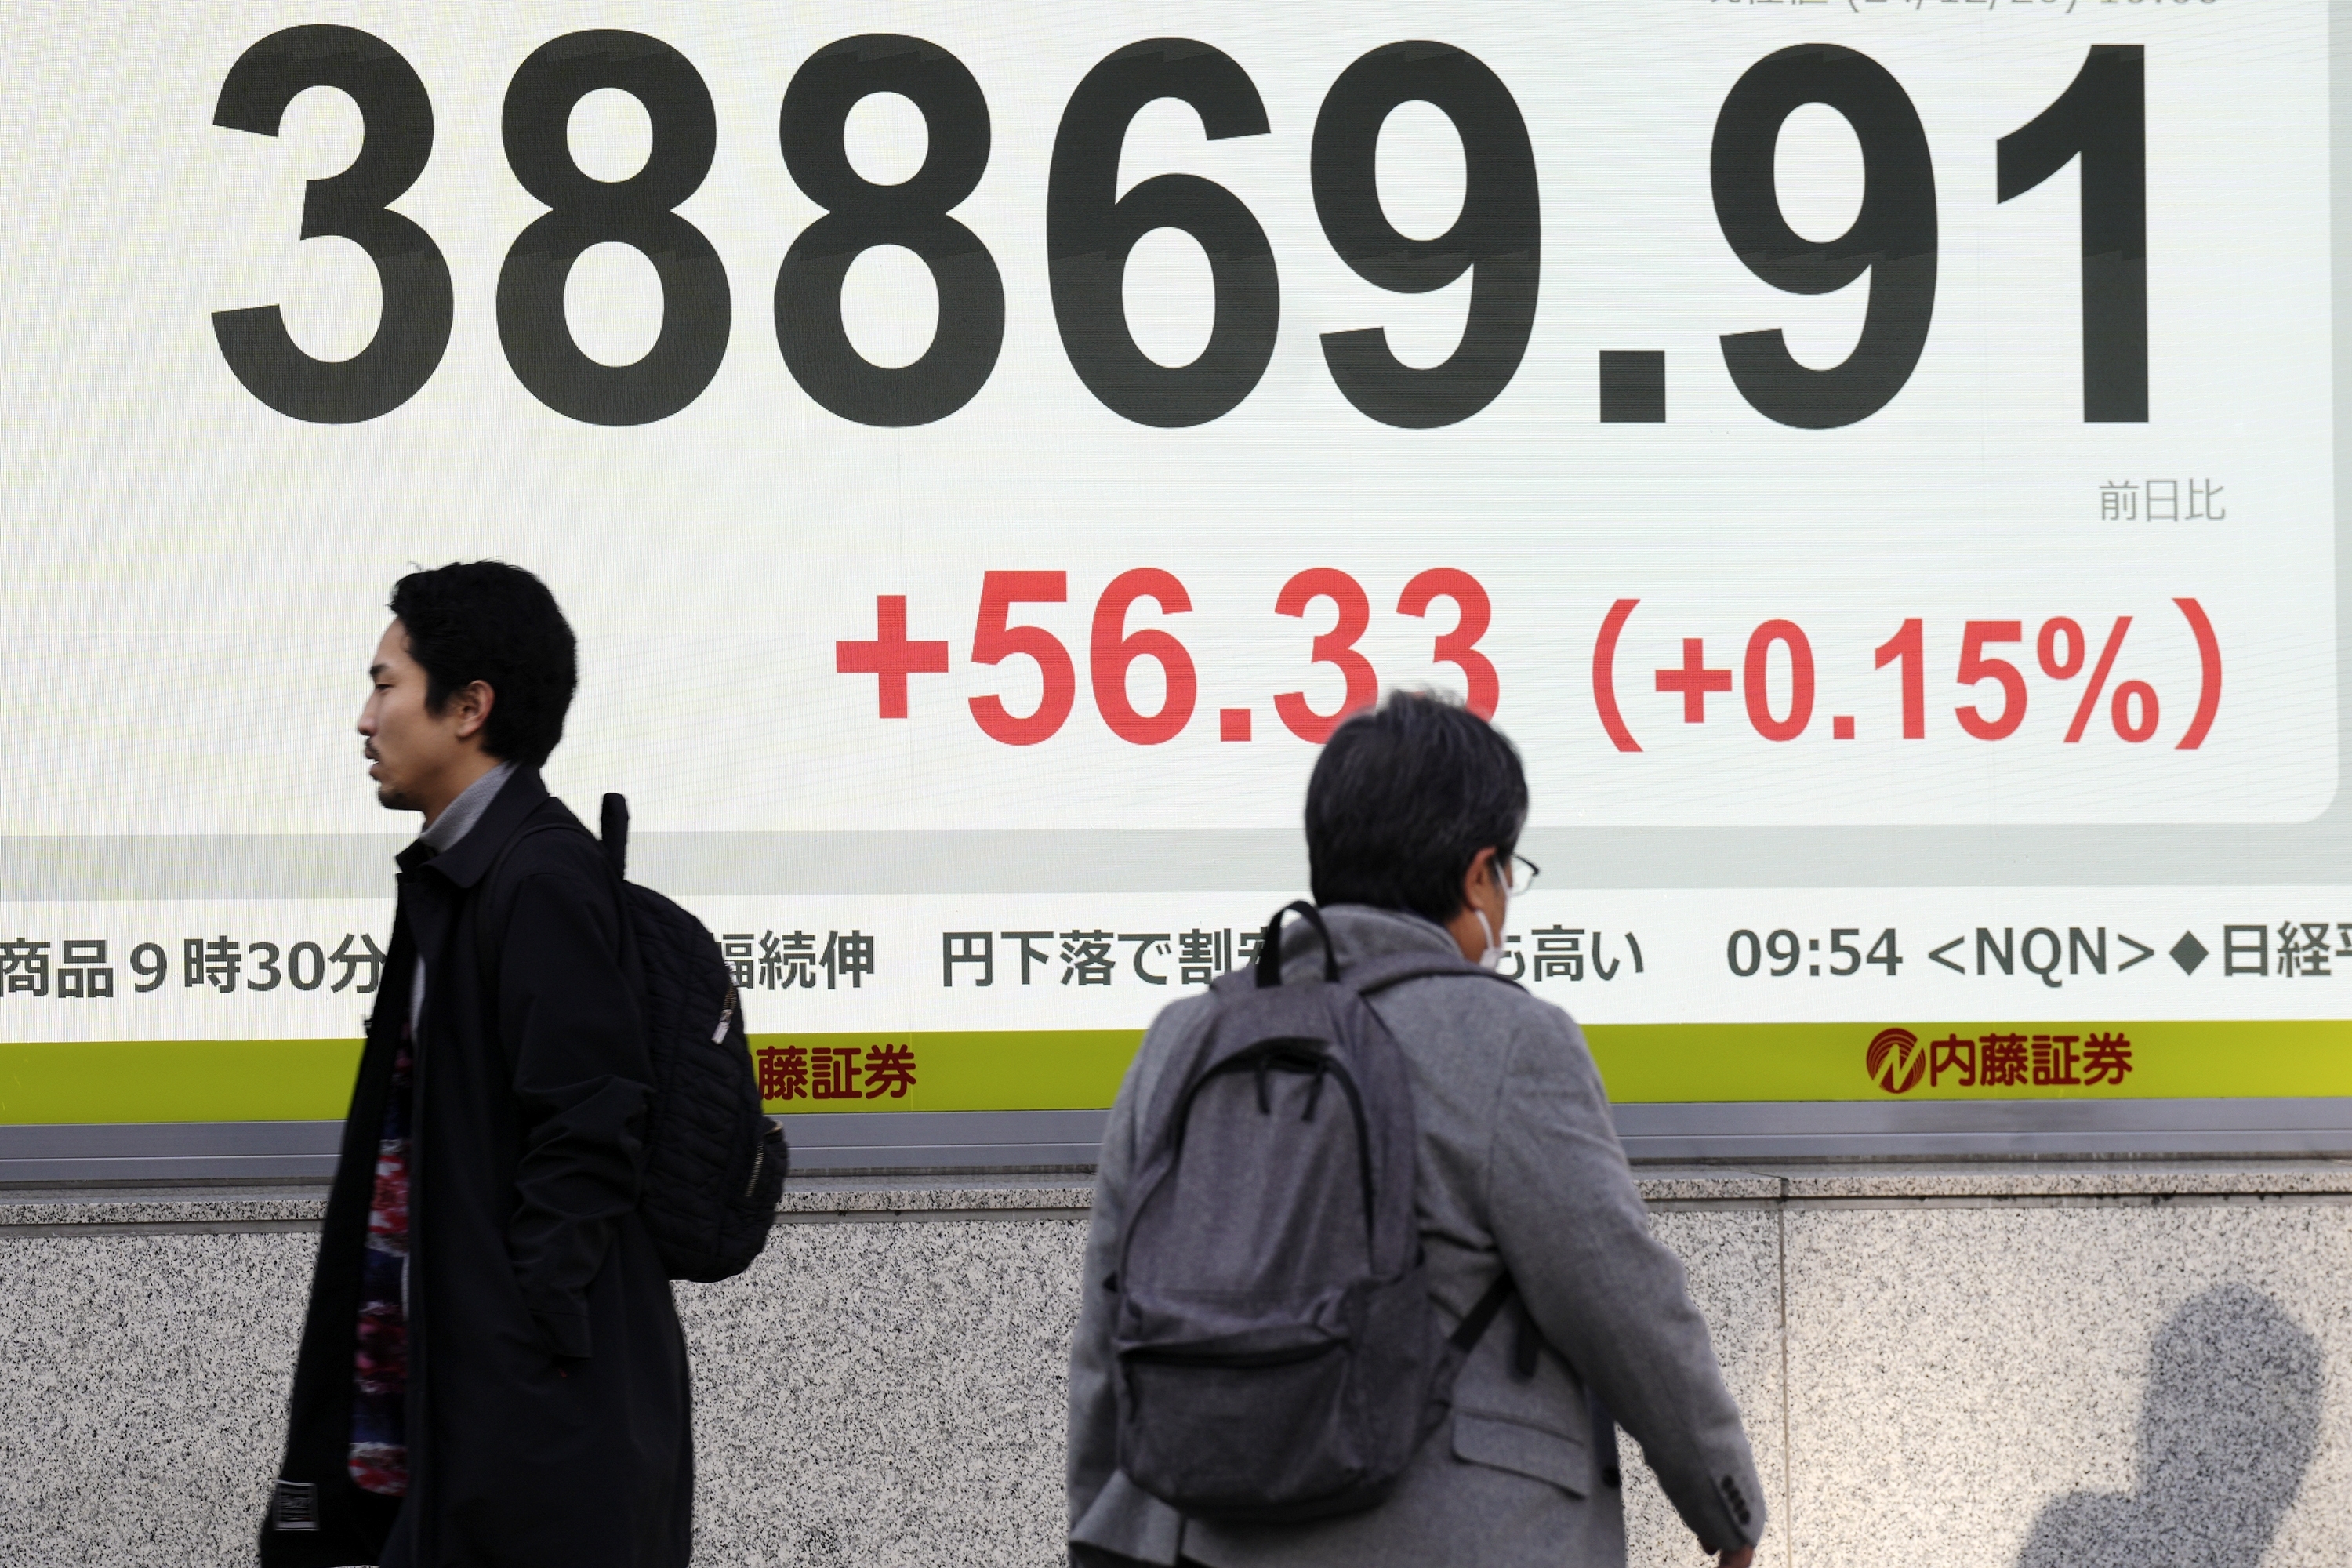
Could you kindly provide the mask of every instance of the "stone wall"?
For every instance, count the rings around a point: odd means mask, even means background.
[[[2352,1165],[2309,1162],[2231,1168],[2123,1166],[1651,1173],[1643,1179],[1660,1236],[1684,1258],[1763,1465],[1774,1517],[1763,1562],[1828,1566],[1928,1561],[1942,1568],[2339,1563],[2352,1507]],[[1059,1559],[1062,1394],[1087,1194],[1079,1187],[836,1182],[797,1192],[764,1258],[740,1280],[678,1289],[696,1365],[701,1476],[698,1562],[714,1564],[1051,1564]],[[318,1206],[305,1193],[183,1189],[173,1193],[0,1194],[0,1553],[13,1566],[245,1563],[275,1457]],[[1633,1562],[1692,1568],[1697,1549],[1629,1457]]]

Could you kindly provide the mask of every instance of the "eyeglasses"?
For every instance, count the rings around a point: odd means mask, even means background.
[[[1539,867],[1523,856],[1514,853],[1502,858],[1504,884],[1507,890],[1515,894],[1524,893],[1531,888],[1540,874]]]

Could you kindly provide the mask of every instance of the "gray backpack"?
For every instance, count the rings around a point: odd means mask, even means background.
[[[1276,914],[1254,967],[1218,979],[1213,1021],[1189,1060],[1171,1064],[1146,1114],[1139,1167],[1113,1279],[1118,1465],[1137,1486],[1191,1516],[1232,1522],[1297,1522],[1367,1509],[1382,1500],[1446,1410],[1459,1365],[1511,1294],[1510,1276],[1502,1275],[1451,1335],[1441,1338],[1423,1278],[1414,1199],[1417,1136],[1404,1054],[1363,997],[1405,980],[1437,974],[1512,984],[1460,958],[1409,953],[1358,965],[1343,981],[1320,913],[1302,901]],[[1284,985],[1277,957],[1281,921],[1296,910],[1323,938],[1322,981]]]

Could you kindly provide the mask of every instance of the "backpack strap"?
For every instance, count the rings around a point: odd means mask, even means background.
[[[1264,929],[1258,956],[1253,966],[1255,987],[1275,989],[1283,984],[1280,948],[1281,927],[1285,918],[1295,911],[1307,919],[1321,940],[1324,951],[1324,978],[1327,983],[1337,983],[1341,978],[1335,947],[1321,912],[1308,900],[1295,900],[1277,911]]]
[[[1515,981],[1456,956],[1450,957],[1431,952],[1393,954],[1353,966],[1341,982],[1365,997],[1414,979],[1443,976],[1485,979],[1522,990]],[[1448,1342],[1455,1351],[1466,1356],[1517,1293],[1513,1278],[1507,1270],[1499,1274],[1459,1323]],[[1518,1331],[1512,1356],[1512,1373],[1517,1381],[1525,1381],[1534,1376],[1540,1337],[1521,1299],[1517,1317]]]
[[[1524,990],[1516,981],[1463,960],[1432,953],[1398,954],[1356,966],[1344,979],[1360,995],[1368,995],[1412,979],[1444,975],[1486,978]],[[1513,1277],[1506,1270],[1497,1277],[1449,1336],[1449,1346],[1466,1357],[1517,1293]],[[1612,1413],[1588,1383],[1587,1401],[1602,1483],[1612,1490],[1621,1487],[1622,1479],[1616,1426]],[[1542,1338],[1522,1298],[1519,1301],[1517,1336],[1513,1350],[1511,1372],[1516,1380],[1525,1382],[1535,1374]]]
[[[1508,1271],[1499,1274],[1460,1321],[1449,1339],[1452,1348],[1466,1355],[1476,1345],[1515,1292],[1515,1282]]]
[[[1517,1292],[1513,1277],[1507,1271],[1500,1273],[1448,1338],[1449,1347],[1466,1358]],[[1622,1473],[1615,1419],[1600,1394],[1586,1383],[1586,1399],[1601,1482],[1612,1490],[1622,1487]],[[1512,1371],[1515,1379],[1523,1382],[1534,1376],[1541,1339],[1522,1298],[1519,1301],[1518,1338],[1514,1347]]]
[[[1517,1294],[1514,1278],[1507,1270],[1499,1274],[1459,1323],[1448,1342],[1454,1349],[1465,1355],[1474,1349],[1506,1306],[1511,1303]],[[1513,1350],[1512,1369],[1515,1379],[1523,1382],[1534,1376],[1541,1339],[1522,1298],[1518,1298],[1517,1335]]]
[[[600,843],[616,877],[625,879],[625,861],[630,819],[630,816],[625,797],[618,793],[607,793],[602,798],[600,816]]]

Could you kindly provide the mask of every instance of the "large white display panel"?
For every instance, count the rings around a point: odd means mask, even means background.
[[[228,992],[189,944],[258,898],[278,925],[389,929],[299,847],[385,832],[351,730],[390,582],[413,564],[495,555],[541,573],[581,635],[583,686],[550,781],[579,805],[624,788],[647,835],[739,835],[753,867],[815,834],[871,834],[877,868],[776,886],[886,954],[850,995],[754,1002],[759,1031],[1132,1030],[1176,987],[964,999],[948,939],[1029,929],[1005,909],[1076,886],[1053,847],[1070,829],[1130,834],[1119,917],[1034,913],[1039,928],[1243,929],[1296,861],[1208,878],[1250,909],[1195,910],[1194,845],[1292,827],[1317,745],[1342,710],[1393,686],[1459,691],[1523,749],[1535,797],[1529,842],[1566,850],[1524,928],[1654,929],[1645,986],[1560,997],[1602,1025],[1991,1017],[1927,949],[2033,902],[2036,880],[2095,889],[2043,919],[2149,933],[2115,1017],[2326,1020],[2340,1005],[2236,994],[2175,947],[2263,926],[2268,980],[2285,883],[2352,884],[2328,817],[2339,773],[2328,13],[2320,0],[1261,5],[310,6],[268,3],[15,10],[0,79],[7,413],[0,422],[0,824],[20,886],[0,888],[0,1039],[28,1044],[341,1035],[334,991]],[[1768,938],[1831,939],[1837,886],[1885,889],[1860,940],[1903,928],[1884,1004],[1753,977]],[[152,846],[268,835],[258,878],[126,897]],[[796,927],[752,869],[695,889],[717,926]],[[100,1120],[54,1054],[0,1120]],[[114,995],[58,995],[67,942],[107,940]],[[2315,823],[2303,866],[2233,861],[2233,845]],[[1889,849],[1792,868],[1784,917],[1765,882],[1845,828]],[[2054,1020],[2059,987],[2027,978],[2004,1008]],[[2012,850],[2032,830],[2069,854],[2044,877]],[[2217,1058],[2162,1093],[2231,1093]],[[156,992],[121,968],[142,942],[165,962]],[[2299,1045],[2319,1093],[2346,1071]]]

